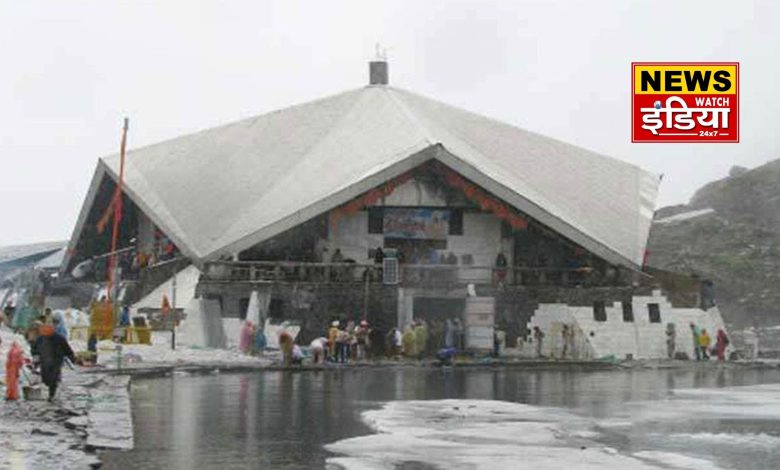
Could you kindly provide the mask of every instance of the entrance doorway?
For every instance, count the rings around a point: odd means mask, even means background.
[[[459,298],[421,297],[415,297],[413,304],[414,319],[423,319],[428,322],[435,320],[442,320],[458,318],[461,319],[465,308],[465,298]]]

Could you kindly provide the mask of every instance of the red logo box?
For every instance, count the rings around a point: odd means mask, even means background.
[[[632,66],[632,143],[739,143],[739,62],[634,62]]]

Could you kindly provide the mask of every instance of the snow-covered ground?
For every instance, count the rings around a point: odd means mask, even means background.
[[[133,367],[175,365],[195,365],[204,366],[227,365],[245,365],[260,366],[269,364],[279,355],[270,352],[262,356],[252,356],[241,353],[237,348],[223,349],[191,347],[180,343],[181,338],[178,334],[176,350],[171,348],[171,332],[155,331],[152,335],[152,345],[134,344],[118,344],[109,340],[98,342],[98,365],[111,369],[116,368],[120,354],[116,348],[121,348],[122,367]],[[74,350],[86,350],[87,346],[85,341],[70,341]]]
[[[0,402],[0,469],[60,469],[83,468],[99,465],[99,460],[94,451],[88,451],[87,446],[109,449],[125,449],[133,447],[133,435],[128,392],[128,377],[114,377],[91,374],[82,374],[68,370],[63,373],[63,382],[54,404],[43,400],[30,401]]]
[[[725,456],[761,462],[771,466],[780,461],[780,437],[773,430],[780,417],[780,384],[712,389],[677,390],[669,400],[626,403],[618,413],[608,418],[595,418],[559,408],[547,408],[509,402],[482,400],[397,401],[385,403],[380,409],[364,412],[362,418],[376,433],[329,444],[326,449],[338,455],[327,460],[330,468],[359,469],[393,469],[402,464],[414,462],[438,468],[461,469],[527,468],[542,469],[560,468],[718,470]],[[744,431],[738,424],[747,421],[766,423],[757,430]],[[619,450],[606,443],[616,437],[631,444]],[[705,423],[687,429],[691,422]],[[709,428],[707,423],[714,423],[716,430]],[[756,468],[770,468],[760,463]]]
[[[96,454],[84,452],[85,447],[116,449],[128,449],[133,447],[133,430],[128,392],[129,376],[108,376],[98,373],[81,373],[88,369],[76,366],[73,370],[63,368],[63,381],[54,404],[43,401],[27,401],[5,402],[5,365],[9,348],[15,341],[22,347],[26,357],[30,358],[29,347],[24,337],[0,325],[0,442],[0,468],[24,469],[31,468],[86,468],[99,463]],[[268,365],[274,356],[255,357],[244,355],[236,350],[198,348],[179,346],[173,351],[170,346],[170,333],[153,332],[151,345],[121,345],[122,367],[144,367],[188,365],[208,366],[213,365]],[[98,343],[99,368],[92,371],[116,369],[120,355],[115,344],[109,340]],[[85,341],[70,341],[73,351],[86,351]],[[38,383],[37,377],[31,374],[22,374],[21,386],[27,384],[27,377]],[[44,397],[46,387],[40,386]]]

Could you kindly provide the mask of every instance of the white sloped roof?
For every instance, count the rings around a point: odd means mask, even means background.
[[[68,242],[62,241],[57,241],[53,242],[45,242],[20,245],[6,246],[0,247],[0,264],[20,260],[26,258],[38,256],[47,256],[52,253],[65,247]]]
[[[242,250],[334,207],[431,158],[438,159],[579,244],[616,263],[640,266],[655,203],[658,179],[636,166],[388,86],[370,86],[127,152],[125,182],[127,193],[191,258],[202,260]],[[116,155],[103,159],[101,165],[116,179],[120,159]]]
[[[61,265],[67,251],[65,247],[63,247],[39,261],[33,266],[37,269],[50,269],[52,270],[60,268]]]

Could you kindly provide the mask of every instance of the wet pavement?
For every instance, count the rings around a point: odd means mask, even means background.
[[[527,370],[519,368],[447,369],[405,367],[311,371],[263,371],[241,374],[194,375],[177,373],[170,377],[134,380],[131,390],[136,447],[130,452],[109,452],[102,455],[106,468],[323,468],[327,465],[356,463],[355,468],[367,467],[361,441],[349,438],[365,438],[388,425],[407,440],[409,433],[400,425],[405,408],[386,405],[393,401],[464,399],[490,400],[474,407],[480,442],[465,429],[458,447],[476,446],[466,454],[480,451],[510,455],[520,446],[528,445],[521,432],[513,431],[518,440],[495,448],[506,425],[520,430],[544,424],[554,442],[534,443],[560,450],[544,450],[545,463],[577,469],[569,460],[573,446],[585,438],[595,465],[588,468],[612,468],[611,464],[640,468],[780,468],[780,387],[771,384],[780,383],[780,369],[723,368],[709,363],[701,367],[678,369],[642,369],[599,371],[557,370]],[[399,446],[431,446],[430,439],[397,441],[385,437],[386,448],[377,447],[373,451],[381,468],[429,468],[438,461],[425,461],[432,453],[418,448],[407,458],[390,455]],[[512,422],[493,425],[483,417],[495,412],[496,400],[531,406],[508,414]],[[454,408],[450,402],[426,403],[431,421],[420,418],[415,432],[426,434],[442,411]],[[449,466],[467,468],[468,462],[452,461]],[[382,413],[379,420],[372,421],[372,413]],[[525,426],[525,413],[534,413]],[[528,454],[538,447],[525,447]]]
[[[123,449],[132,448],[128,387],[129,377],[123,376],[112,377],[101,374],[81,374],[64,370],[63,379],[53,404],[45,400],[46,388],[41,386],[41,400],[0,401],[0,469],[34,469],[63,468],[72,469],[96,467],[101,464],[95,451],[99,449]]]

